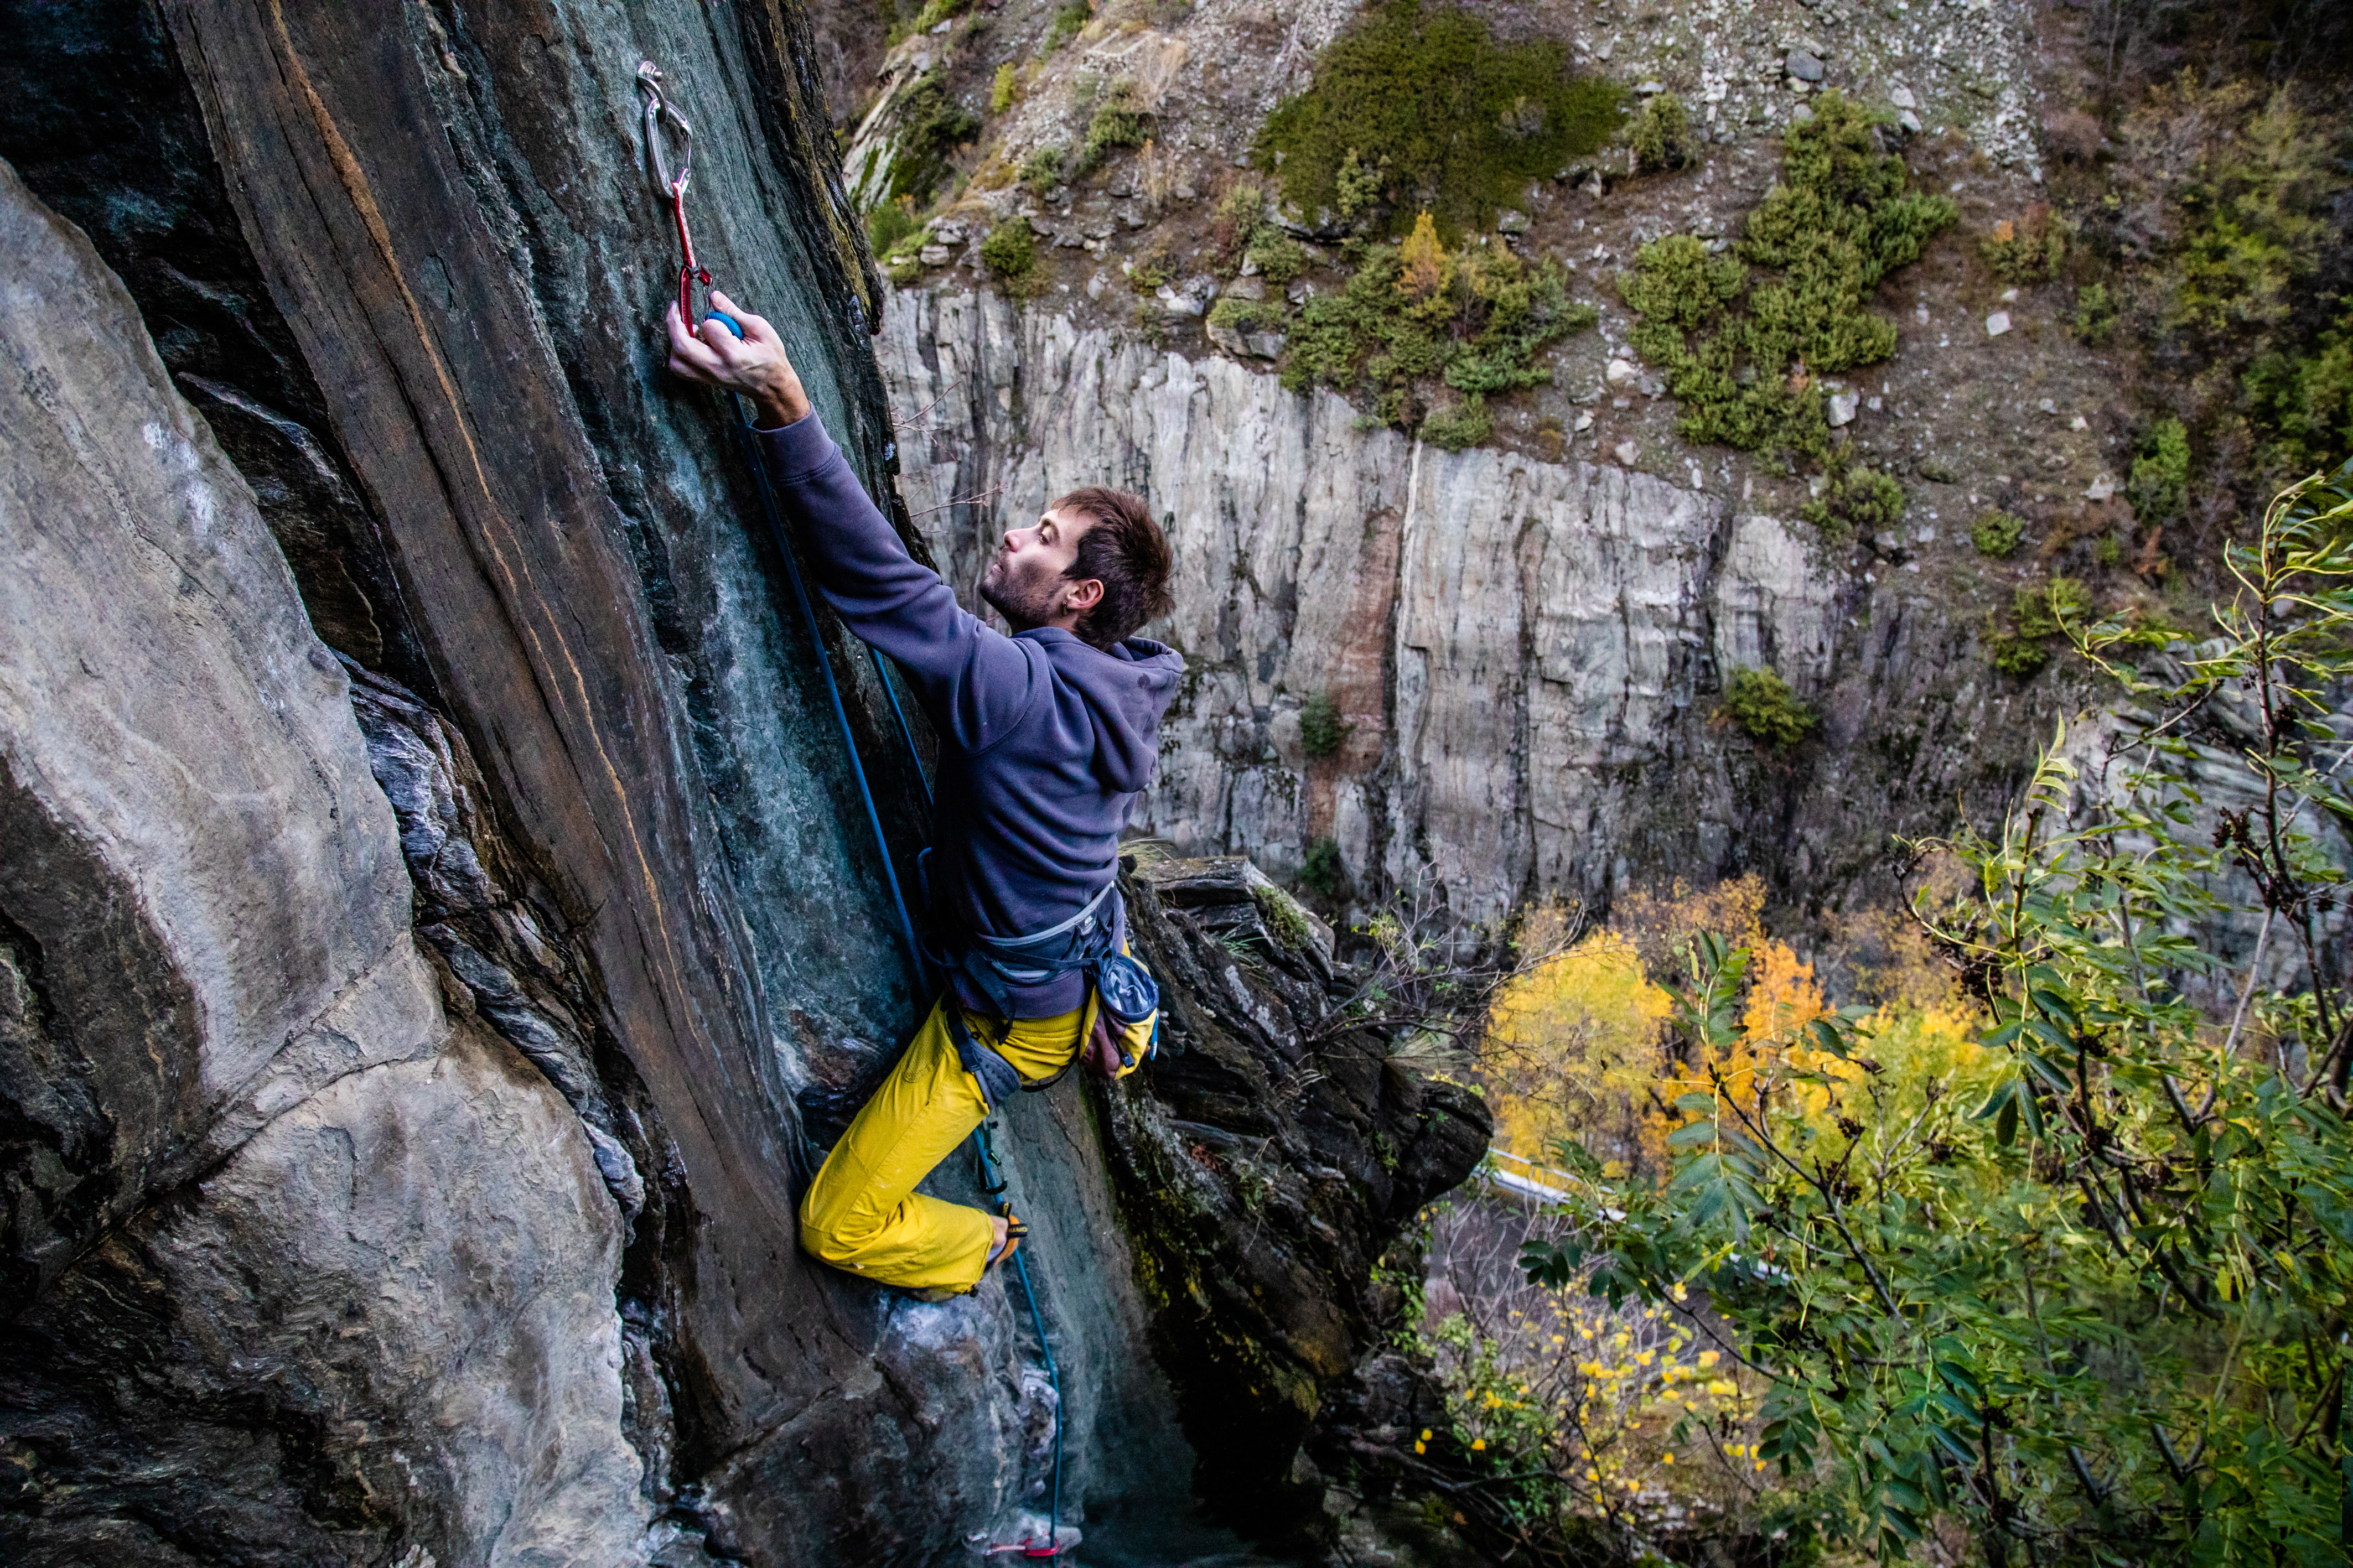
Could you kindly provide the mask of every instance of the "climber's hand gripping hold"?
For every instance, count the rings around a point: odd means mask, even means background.
[[[776,428],[796,423],[809,413],[811,405],[776,331],[767,320],[743,309],[720,290],[712,289],[712,303],[741,325],[744,334],[739,339],[718,321],[708,318],[690,331],[674,302],[666,310],[670,372],[687,381],[738,394],[752,402],[760,428]]]

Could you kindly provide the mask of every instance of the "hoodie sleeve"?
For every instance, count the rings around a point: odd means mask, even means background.
[[[923,709],[945,740],[968,752],[987,750],[1017,726],[1049,678],[1041,654],[993,630],[963,609],[937,574],[915,562],[857,479],[814,411],[791,426],[756,431],[759,447],[785,513],[793,522],[820,593],[857,637],[888,655],[905,671]]]

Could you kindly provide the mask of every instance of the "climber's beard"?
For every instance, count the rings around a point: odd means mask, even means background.
[[[985,570],[976,587],[980,597],[1002,615],[1015,633],[1046,625],[1055,612],[1057,586],[1062,578],[1049,568],[1039,576],[1018,574],[1008,552],[1002,550]]]

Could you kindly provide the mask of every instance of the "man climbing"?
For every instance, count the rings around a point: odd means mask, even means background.
[[[937,574],[913,562],[824,429],[772,325],[712,292],[713,306],[742,324],[741,339],[712,317],[691,331],[674,303],[668,311],[669,368],[685,380],[735,392],[752,402],[762,458],[825,597],[852,631],[900,666],[938,735],[936,849],[928,880],[948,989],[825,1163],[801,1205],[802,1247],[819,1259],[883,1283],[933,1292],[966,1291],[1019,1244],[1019,1222],[915,1193],[915,1184],[969,1135],[1008,1092],[1059,1077],[1082,1052],[1095,1069],[1122,1076],[1144,1058],[1156,1022],[1153,983],[1130,958],[1116,880],[1119,831],[1156,763],[1158,722],[1182,676],[1181,655],[1132,632],[1168,608],[1169,547],[1139,496],[1093,486],[1060,498],[1032,525],[1007,531],[977,588],[1013,630],[1002,636],[963,609]]]

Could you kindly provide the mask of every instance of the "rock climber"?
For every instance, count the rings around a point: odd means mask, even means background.
[[[1004,636],[963,609],[939,575],[913,561],[826,431],[771,323],[712,292],[712,307],[742,326],[740,338],[715,314],[691,329],[674,302],[668,310],[669,369],[687,381],[735,392],[750,402],[762,458],[824,596],[853,633],[896,662],[938,735],[936,845],[928,874],[935,955],[949,984],[893,1068],[828,1155],[801,1205],[801,1246],[822,1261],[880,1282],[935,1295],[967,1291],[1020,1244],[1020,1221],[915,1193],[915,1184],[972,1133],[1008,1092],[1055,1079],[1081,1056],[1110,1077],[1134,1070],[1155,1037],[1156,987],[1128,952],[1115,858],[1131,803],[1155,770],[1159,721],[1183,675],[1180,654],[1133,632],[1169,609],[1170,548],[1140,496],[1104,487],[1083,487],[1056,500],[1033,523],[1006,531],[976,588],[1012,630]]]

